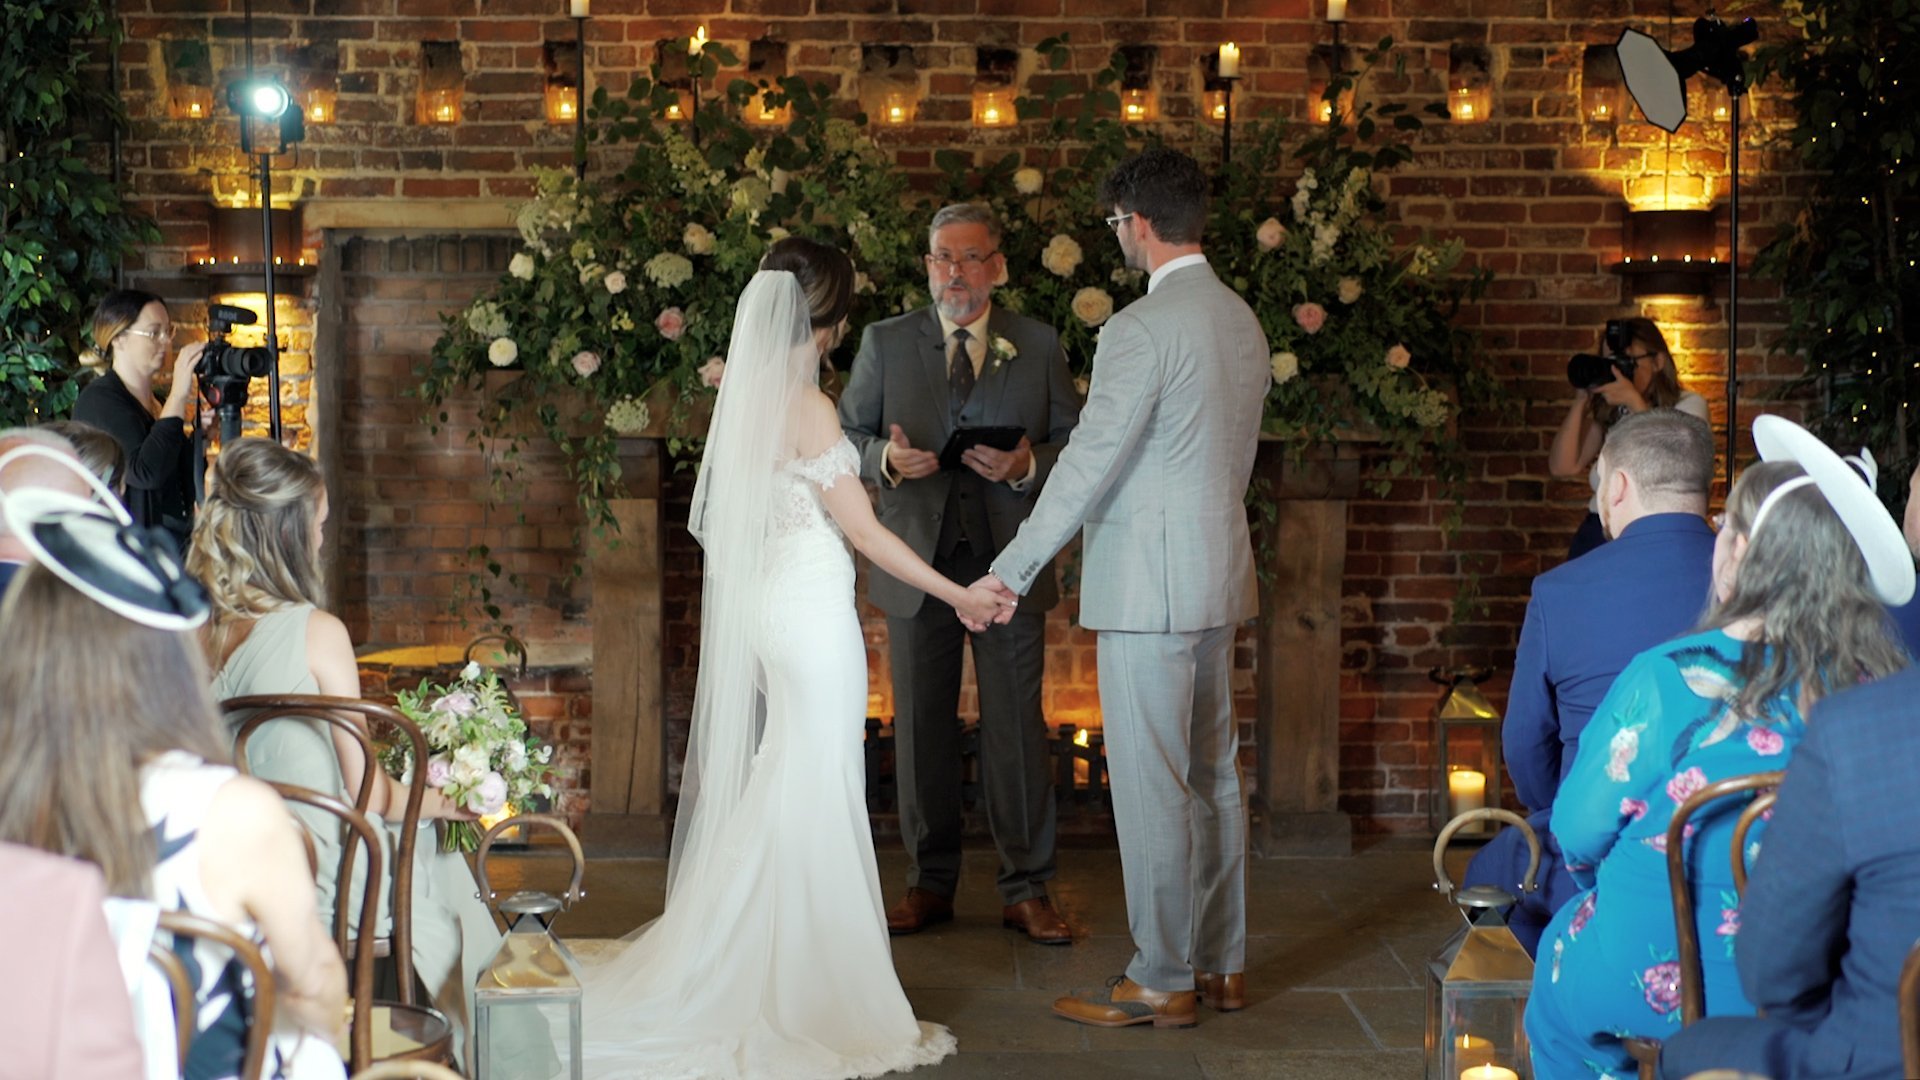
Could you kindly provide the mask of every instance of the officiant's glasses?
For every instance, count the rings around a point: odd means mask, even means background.
[[[983,254],[970,252],[957,256],[941,253],[924,256],[929,266],[950,274],[958,270],[974,270],[983,266],[993,259],[1000,252],[990,252]]]

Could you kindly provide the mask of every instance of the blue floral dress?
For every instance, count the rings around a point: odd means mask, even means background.
[[[1553,829],[1577,884],[1586,888],[1558,912],[1545,932],[1525,1021],[1537,1078],[1631,1077],[1636,1068],[1620,1040],[1628,1036],[1664,1039],[1681,1029],[1676,933],[1667,875],[1665,834],[1673,814],[1689,796],[1713,781],[1783,768],[1806,731],[1793,686],[1768,703],[1757,718],[1729,711],[1740,655],[1751,646],[1716,630],[1683,637],[1642,653],[1619,675],[1597,711],[1553,806]],[[1695,894],[1708,1012],[1714,1015],[1750,1015],[1754,1011],[1741,989],[1734,963],[1734,940],[1739,928],[1739,900],[1731,878],[1731,831],[1745,798],[1727,797],[1698,812],[1688,826],[1688,878]],[[1753,860],[1764,824],[1749,832],[1746,859]]]

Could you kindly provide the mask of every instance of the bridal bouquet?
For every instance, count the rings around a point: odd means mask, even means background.
[[[451,803],[476,815],[497,814],[509,804],[524,805],[532,796],[552,797],[549,781],[552,747],[540,745],[519,716],[495,672],[470,661],[454,681],[443,687],[428,682],[398,695],[397,708],[420,728],[427,744],[426,785],[440,791]],[[444,851],[474,851],[481,835],[474,822],[445,821],[441,841]],[[407,745],[398,744],[383,754],[383,764],[394,776],[408,780],[413,765]]]

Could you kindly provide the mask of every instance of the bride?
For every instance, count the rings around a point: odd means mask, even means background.
[[[939,1061],[956,1047],[946,1028],[916,1021],[893,968],[865,802],[861,745],[867,696],[866,647],[856,613],[848,540],[878,566],[985,623],[1003,608],[997,594],[964,588],[932,570],[874,516],[851,444],[841,435],[834,404],[816,385],[821,359],[842,336],[853,290],[853,268],[843,252],[795,237],[776,243],[739,299],[728,357],[692,504],[690,528],[705,550],[700,669],[668,877],[666,909],[612,960],[587,971],[585,1060],[591,1076],[611,1078],[864,1078]]]

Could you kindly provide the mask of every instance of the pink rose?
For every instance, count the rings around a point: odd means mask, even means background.
[[[1634,821],[1641,819],[1648,811],[1648,806],[1645,801],[1633,798],[1623,798],[1620,803],[1619,813],[1628,817]]]
[[[1761,756],[1773,756],[1782,753],[1784,749],[1784,737],[1770,728],[1754,727],[1749,729],[1746,739],[1751,749]]]
[[[662,310],[654,321],[655,328],[663,337],[670,341],[677,341],[685,332],[686,320],[681,308],[674,306]]]
[[[589,377],[599,370],[601,363],[601,359],[598,354],[591,351],[582,350],[573,356],[571,362],[576,373],[582,377]]]
[[[1389,349],[1385,355],[1385,361],[1390,367],[1399,368],[1405,368],[1409,365],[1411,358],[1410,352],[1401,344],[1396,344]]]
[[[1292,307],[1292,315],[1297,324],[1309,334],[1316,334],[1323,326],[1326,319],[1326,311],[1321,305],[1311,302],[1303,302]]]
[[[506,781],[499,773],[489,771],[466,799],[466,809],[470,812],[478,814],[491,814],[497,812],[504,807],[508,790]]]
[[[1678,962],[1669,961],[1645,969],[1642,975],[1643,994],[1648,1005],[1655,1013],[1664,1016],[1672,1013],[1680,1006],[1680,975]]]
[[[712,357],[697,370],[703,386],[717,389],[721,383],[726,365],[724,359],[717,355]]]
[[[435,700],[428,708],[433,712],[447,712],[460,716],[470,716],[476,711],[477,702],[469,692],[460,691],[445,695]]]
[[[437,789],[445,786],[449,779],[450,773],[450,767],[448,762],[444,757],[436,756],[429,759],[427,766],[426,778],[428,786]]]
[[[1666,792],[1676,805],[1683,804],[1691,796],[1707,786],[1707,781],[1701,769],[1697,767],[1692,767],[1670,779],[1666,787]]]

